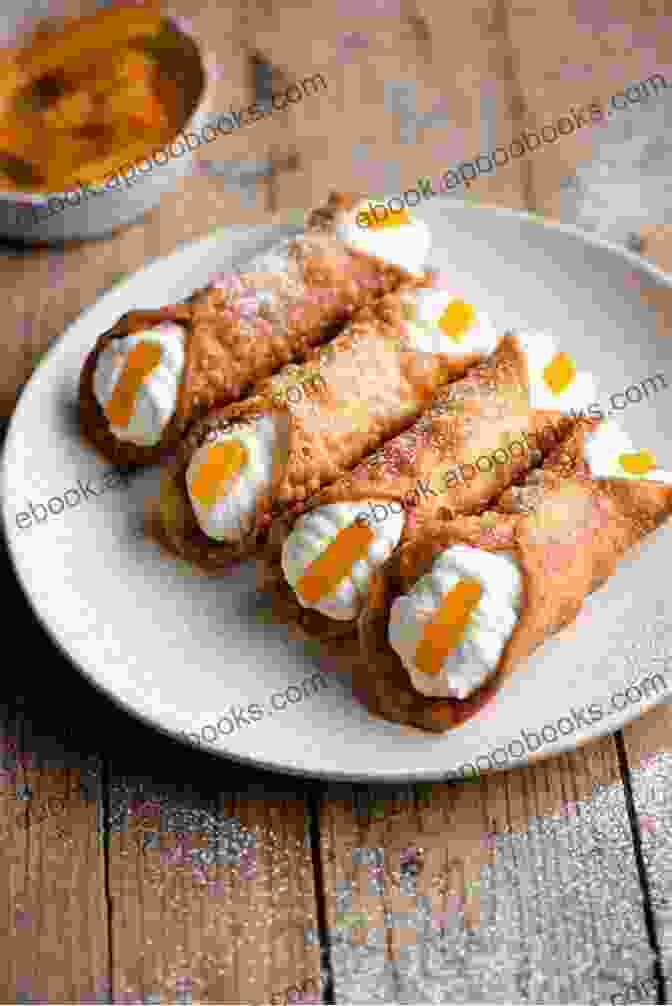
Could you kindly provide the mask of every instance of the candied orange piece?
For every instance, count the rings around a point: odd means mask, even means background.
[[[656,460],[654,455],[648,450],[642,450],[638,452],[630,454],[625,453],[619,456],[619,463],[628,474],[644,476],[656,466]]]
[[[142,126],[159,126],[165,121],[164,110],[158,98],[152,95],[148,95],[140,106],[130,111],[128,117],[131,124],[138,124]]]
[[[340,583],[349,573],[353,563],[365,557],[370,544],[375,536],[371,528],[364,524],[355,523],[339,531],[335,538],[318,558],[312,562],[302,577],[297,582],[296,591],[303,596],[308,603],[313,603],[335,591]]]
[[[379,220],[373,213],[370,214],[371,222],[369,226],[369,230],[377,230],[389,228],[393,228],[410,223],[410,218],[407,210],[403,208],[399,211],[395,211],[389,210],[383,220]]]
[[[480,600],[482,589],[479,581],[473,578],[461,579],[445,596],[433,619],[425,627],[423,635],[416,649],[416,662],[418,670],[428,673],[440,673],[443,660],[455,647],[459,642],[472,612]]]
[[[564,352],[558,352],[544,370],[543,374],[545,382],[550,389],[555,395],[559,394],[567,388],[572,381],[576,373],[576,367],[574,361],[571,356]]]
[[[473,325],[475,318],[475,312],[472,305],[462,300],[455,300],[450,303],[443,312],[439,320],[438,324],[443,333],[451,338],[456,342],[460,342],[468,330]]]
[[[140,385],[149,373],[159,364],[161,357],[161,347],[156,343],[145,341],[139,341],[128,354],[124,368],[104,411],[111,425],[122,427],[126,427],[130,420]]]
[[[239,471],[246,462],[248,454],[245,445],[240,441],[233,438],[209,447],[205,460],[200,465],[196,476],[193,480],[191,486],[192,495],[204,506],[212,506],[216,501],[223,485],[235,474]]]

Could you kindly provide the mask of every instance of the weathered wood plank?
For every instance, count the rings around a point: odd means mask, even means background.
[[[624,729],[624,742],[630,774],[630,781],[645,883],[651,900],[652,921],[655,928],[655,938],[661,959],[661,971],[666,981],[666,992],[668,999],[672,986],[672,870],[670,865],[672,856],[672,791],[670,767],[672,763],[672,707],[668,701]]]
[[[191,751],[134,720],[91,687],[57,652],[30,615],[6,563],[5,596],[14,594],[13,618],[25,658],[17,673],[7,672],[1,697],[0,858],[0,996],[6,1002],[87,1002],[178,1001],[190,991],[194,1001],[249,1004],[291,1001],[291,988],[320,989],[320,953],[312,852],[306,831],[305,787]]]
[[[634,102],[620,111],[607,106],[611,96],[659,71],[668,74],[672,57],[672,42],[665,4],[658,0],[636,10],[621,1],[611,4],[560,4],[540,6],[510,3],[511,40],[526,112],[523,125],[538,132],[546,125],[556,127],[561,116],[568,119],[559,126],[563,133],[550,142],[543,142],[525,157],[531,172],[530,184],[531,204],[548,216],[572,220],[574,200],[581,186],[604,187],[604,176],[598,175],[596,161],[609,158],[611,175],[625,181],[623,160],[628,158],[627,145],[618,142],[640,129],[637,123],[639,108],[644,108],[633,93]],[[616,189],[606,201],[603,213],[615,215],[624,209],[625,196]],[[605,115],[601,122],[596,112],[592,119],[588,108],[593,101],[602,104]],[[608,156],[600,150],[606,137],[615,137]],[[637,187],[639,171],[633,164],[629,183]],[[538,43],[553,38],[553,45]],[[641,225],[646,222],[646,213],[642,214]]]
[[[111,775],[110,893],[115,995],[126,1001],[177,1001],[189,992],[197,1002],[258,1004],[291,1001],[291,988],[320,987],[320,953],[311,848],[306,838],[306,807],[300,782],[295,788],[261,773],[252,773],[195,752],[184,752],[164,740],[152,737],[151,755],[144,760],[142,773],[122,768],[115,757]]]
[[[655,945],[660,954],[661,975],[665,982],[666,998],[672,993],[672,849],[672,794],[670,767],[672,763],[672,706],[669,699],[638,720],[626,726],[623,736],[637,830],[637,840],[641,855],[642,879],[650,899]],[[642,673],[650,676],[651,685],[661,697],[669,687],[668,674],[670,651],[669,638],[670,620],[664,612],[653,620],[642,652],[633,652],[633,658]],[[672,269],[672,232],[669,227],[653,226],[644,232],[643,253],[662,269]],[[661,335],[672,335],[672,294],[660,288],[644,293],[659,312]],[[642,992],[635,986],[630,995]]]
[[[16,661],[7,660],[0,690],[0,1000],[7,1002],[108,1002],[109,970],[108,909],[105,894],[105,870],[102,827],[101,760],[85,731],[78,729],[78,719],[88,711],[78,700],[90,688],[78,680],[74,689],[68,685],[74,674],[34,621],[11,574],[5,552],[2,579],[4,602],[11,606]]]
[[[321,809],[322,855],[337,1002],[449,1002],[538,1003],[603,1002],[634,978],[652,979],[654,956],[648,941],[638,872],[632,845],[630,825],[614,739],[608,738],[565,755],[514,771],[487,775],[469,784],[437,784],[417,787],[415,797],[384,789],[329,787]]]
[[[281,206],[307,206],[320,201],[331,187],[340,187],[395,194],[417,186],[418,177],[430,177],[437,192],[442,173],[476,156],[496,133],[508,134],[512,127],[511,101],[494,102],[494,94],[503,68],[487,12],[450,10],[438,2],[425,4],[422,11],[408,0],[401,3],[333,3],[310,9],[297,5],[272,10],[257,7],[245,13],[259,51],[288,80],[319,70],[328,81],[328,94],[295,105],[285,127],[277,123],[279,148],[299,155],[299,170],[281,175],[278,199]],[[467,194],[477,191],[482,200],[516,206],[524,205],[520,170],[514,162],[496,172],[482,176]],[[310,66],[306,65],[305,37],[311,37]],[[472,172],[463,169],[468,184]]]
[[[0,989],[10,1001],[106,1001],[112,951],[115,1002],[159,996],[218,1002],[286,1001],[288,989],[319,977],[316,894],[305,834],[302,790],[270,782],[174,745],[115,711],[46,647],[32,685],[24,681],[24,710],[7,717],[2,782],[2,927],[7,942],[0,957]],[[254,94],[249,55],[258,49],[290,80],[326,66],[330,99],[316,98],[205,147],[202,160],[274,160],[279,170],[257,184],[258,199],[200,169],[143,221],[104,241],[52,251],[5,252],[3,285],[13,313],[0,386],[0,411],[9,412],[16,390],[50,340],[118,276],[221,224],[261,220],[278,208],[314,205],[334,186],[400,189],[512,138],[529,113],[563,114],[568,104],[586,102],[598,56],[587,32],[561,35],[568,12],[482,5],[463,15],[440,5],[365,8],[249,10],[244,24],[212,2],[192,15],[221,65],[217,111],[245,105]],[[586,995],[612,994],[652,974],[628,822],[612,741],[603,741],[574,755],[466,785],[432,787],[430,795],[399,793],[368,809],[367,788],[328,797],[322,811],[324,870],[338,1001],[356,1000],[443,1001],[588,1001]],[[562,157],[547,153],[505,166],[472,187],[484,201],[552,207],[562,179],[584,155],[578,136],[562,138]],[[600,97],[643,75],[645,37],[628,53],[632,9],[611,7],[599,46]],[[104,868],[96,824],[101,813],[98,751],[116,758],[108,797],[112,944],[108,947]],[[667,845],[643,834],[656,917],[662,932]],[[61,684],[69,675],[74,707],[92,718],[60,740],[49,710],[64,707]],[[651,805],[650,778],[638,777],[632,772],[636,806]],[[555,70],[538,37],[561,38]],[[654,745],[662,754],[668,725],[659,709]],[[336,912],[366,911],[370,927],[357,926]],[[654,779],[654,806],[668,799],[664,775]],[[121,734],[129,745],[128,767],[118,761]],[[250,777],[264,780],[264,792],[247,793]],[[665,34],[659,32],[657,58],[664,60]],[[664,10],[660,2],[642,14],[645,20]],[[568,71],[561,66],[564,48],[573,54]],[[53,689],[53,704],[45,710],[45,690]],[[527,161],[538,169],[531,189]],[[633,753],[635,725],[625,731]]]

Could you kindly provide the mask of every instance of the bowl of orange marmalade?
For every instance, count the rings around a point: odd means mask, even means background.
[[[28,42],[0,50],[0,233],[10,239],[39,243],[100,236],[134,220],[159,202],[162,193],[173,188],[177,178],[190,172],[190,162],[201,141],[198,136],[206,121],[209,102],[208,76],[201,47],[180,23],[148,6],[114,6],[83,17],[63,19],[57,26],[34,30]]]

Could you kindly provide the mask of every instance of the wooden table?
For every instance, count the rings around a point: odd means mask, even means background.
[[[36,624],[6,561],[3,594],[14,632],[0,684],[0,1001],[27,1003],[152,1003],[419,1002],[558,1003],[661,1002],[672,961],[672,714],[665,704],[611,737],[531,767],[480,777],[476,782],[398,788],[316,784],[246,769],[183,747],[133,720],[91,687],[57,651]],[[206,147],[198,170],[144,219],[105,240],[49,249],[1,248],[5,322],[0,387],[2,416],[10,416],[20,387],[52,340],[112,283],[185,242],[224,225],[283,219],[322,200],[331,187],[399,191],[534,127],[664,68],[672,40],[662,0],[640,5],[586,2],[580,9],[487,0],[462,10],[435,0],[329,0],[314,7],[265,4],[222,9],[218,0],[198,0],[188,15],[214,55],[222,110],[249,105],[269,85],[277,89],[318,70],[328,78],[328,95],[307,100]],[[589,128],[479,179],[469,197],[555,216],[565,181],[592,152]],[[672,241],[663,218],[642,221],[643,253],[672,269]]]

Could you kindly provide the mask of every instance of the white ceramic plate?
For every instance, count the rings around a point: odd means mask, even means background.
[[[139,520],[146,496],[158,492],[158,469],[137,473],[126,488],[104,483],[108,467],[78,437],[75,404],[79,369],[94,339],[126,310],[183,299],[211,275],[290,231],[270,225],[252,229],[232,228],[227,236],[198,241],[153,264],[108,293],[72,325],[44,359],[21,396],[9,429],[4,456],[3,519],[16,572],[39,618],[53,638],[90,680],[127,710],[172,735],[189,734],[207,750],[261,766],[324,777],[407,781],[472,776],[474,771],[509,766],[566,749],[616,729],[666,697],[672,674],[664,672],[672,638],[672,604],[667,577],[672,566],[672,527],[661,527],[636,554],[628,555],[611,581],[588,600],[576,625],[551,641],[506,684],[491,707],[460,729],[442,736],[424,736],[371,717],[352,696],[347,675],[332,670],[268,619],[266,600],[254,590],[254,563],[242,564],[234,575],[218,580],[190,572],[140,536]],[[659,334],[659,316],[650,299],[672,298],[672,281],[638,257],[567,227],[543,223],[518,212],[438,200],[424,209],[436,237],[431,263],[455,274],[455,285],[489,311],[500,326],[546,327],[601,382],[600,404],[661,372],[667,385],[617,413],[637,444],[655,451],[661,467],[672,470],[672,340]],[[649,675],[647,684],[618,698],[611,698]],[[29,503],[38,517],[28,522]]]

